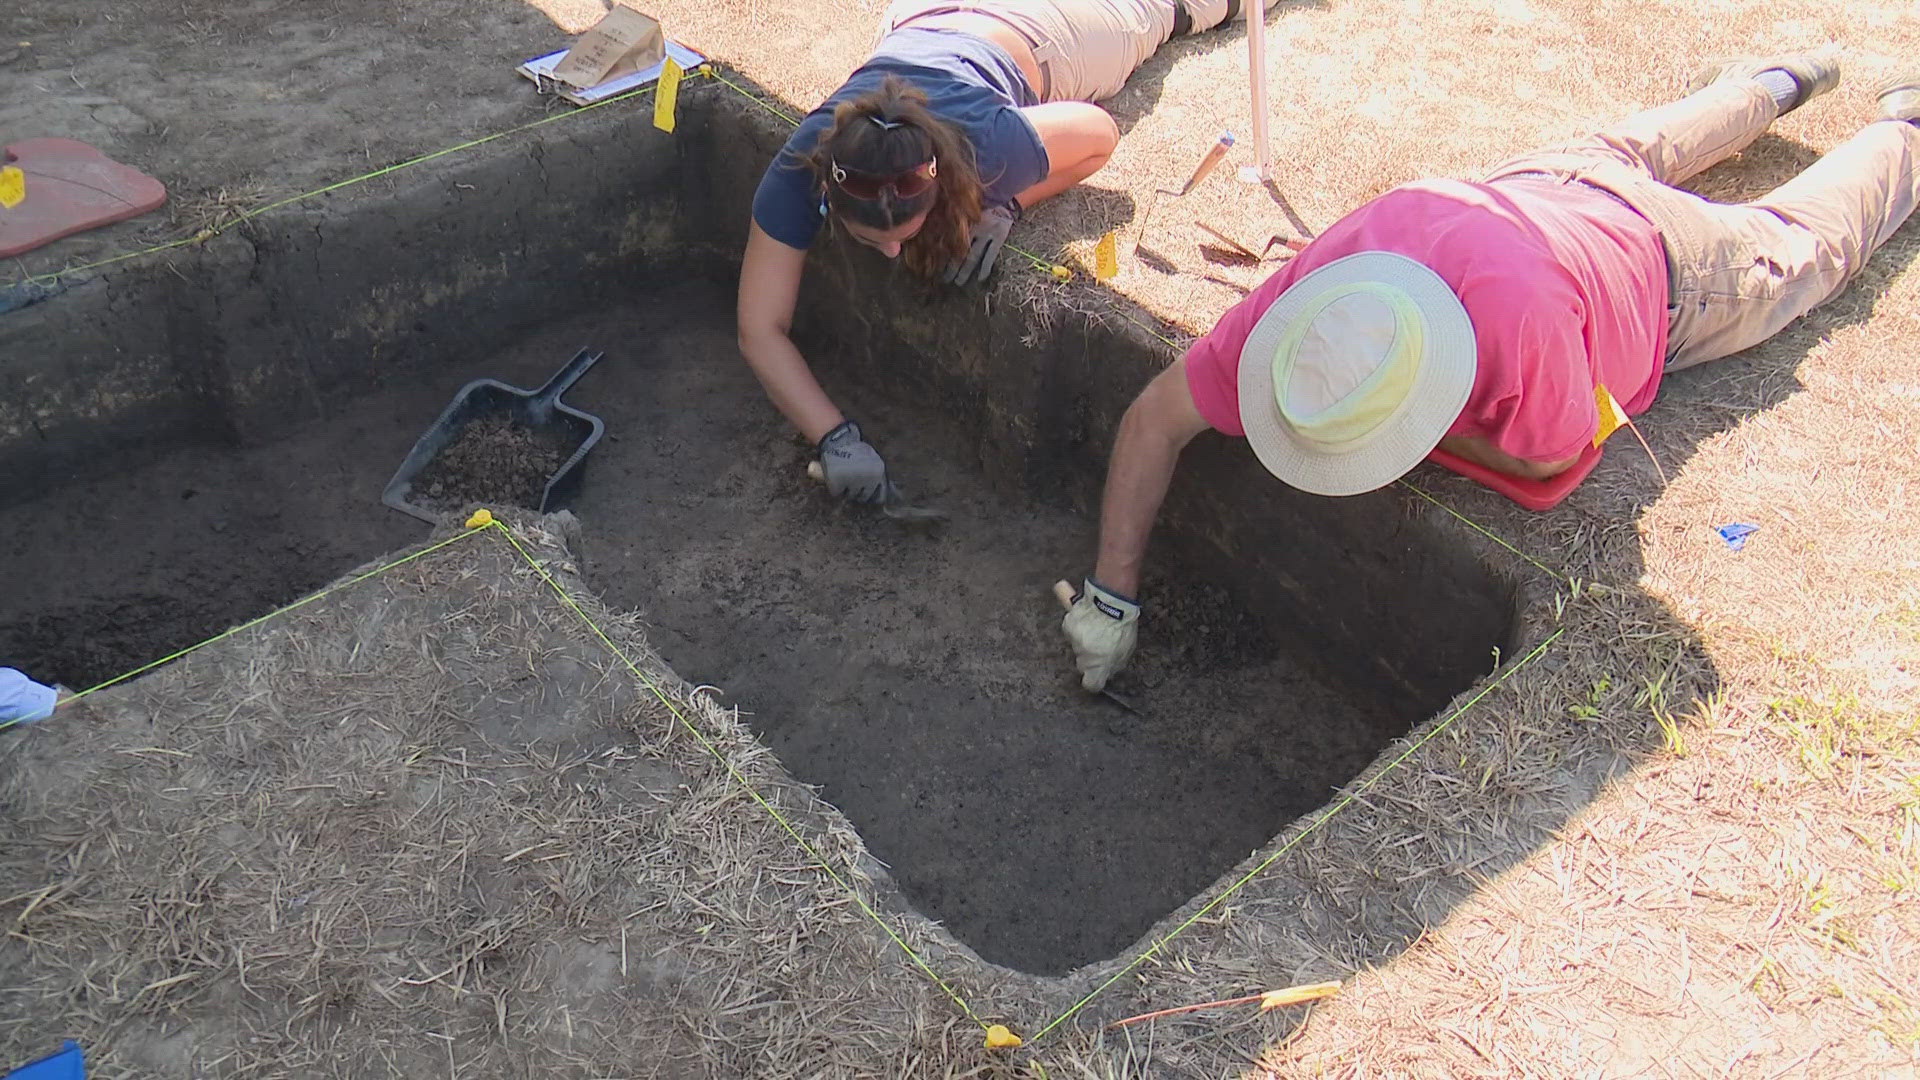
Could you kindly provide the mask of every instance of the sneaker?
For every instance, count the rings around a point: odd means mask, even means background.
[[[1835,88],[1839,82],[1841,73],[1837,58],[1831,55],[1794,54],[1762,58],[1747,57],[1715,61],[1695,72],[1688,84],[1688,93],[1695,93],[1718,81],[1731,78],[1751,78],[1767,70],[1783,70],[1791,76],[1799,87],[1799,98],[1783,112],[1790,111]]]
[[[1894,80],[1880,89],[1877,94],[1880,119],[1920,122],[1920,73],[1913,73]]]

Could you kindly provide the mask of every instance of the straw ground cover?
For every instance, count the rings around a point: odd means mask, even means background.
[[[1536,665],[1483,701],[1266,875],[1105,996],[1101,1018],[1294,982],[1353,976],[1346,992],[1296,1030],[1292,1017],[1221,1013],[1101,1036],[1071,1029],[1035,1047],[1050,1075],[1383,1075],[1838,1075],[1912,1068],[1919,982],[1913,660],[1920,631],[1920,568],[1902,530],[1916,515],[1913,343],[1920,335],[1920,236],[1910,224],[1845,296],[1764,348],[1672,381],[1644,425],[1671,482],[1620,446],[1562,510],[1526,516],[1466,483],[1423,472],[1418,483],[1544,561],[1601,586],[1562,611],[1566,633]],[[545,992],[471,1005],[490,936],[423,875],[392,922],[418,939],[376,942],[371,923],[373,868],[434,869],[466,840],[412,831],[462,814],[408,818],[352,803],[316,816],[339,824],[330,849],[304,835],[273,873],[346,891],[320,939],[272,945],[283,924],[217,926],[193,887],[232,868],[196,825],[221,791],[154,736],[175,723],[222,749],[252,729],[195,708],[195,679],[240,680],[196,660],[103,700],[100,730],[33,732],[18,751],[62,774],[10,779],[29,824],[6,857],[12,957],[34,949],[35,976],[9,980],[7,1054],[21,1058],[45,1045],[20,1016],[74,1016],[70,1032],[128,1040],[120,1075],[160,1073],[192,1052],[213,1074],[306,1075],[331,1051],[344,1073],[444,1068],[456,1075],[517,1075],[511,1059],[600,1063],[592,1018],[635,1014],[616,1074],[777,1075],[787,1061],[826,1075],[962,1075],[978,1067],[978,1034],[920,982],[893,982],[894,960],[825,892],[796,889],[775,926],[802,908],[847,931],[853,960],[765,1001],[723,995],[677,1012],[644,987],[577,1008]],[[1159,204],[1145,238],[1124,230],[1118,290],[1181,329],[1201,330],[1265,271],[1208,258],[1195,219],[1256,243],[1299,219],[1314,228],[1395,182],[1433,173],[1469,174],[1513,152],[1670,97],[1705,56],[1837,44],[1848,82],[1699,186],[1720,198],[1762,190],[1850,132],[1869,107],[1863,87],[1920,51],[1920,23],[1904,3],[1287,3],[1271,20],[1278,202],[1220,176],[1187,201]],[[213,194],[257,179],[286,194],[525,118],[477,92],[421,108],[407,66],[366,60],[390,49],[486,79],[553,40],[480,1],[458,36],[423,12],[338,0],[322,23],[275,16],[245,96],[217,77],[179,80],[169,12],[82,24],[38,3],[32,59],[70,39],[92,41],[10,100],[40,118],[69,115],[104,146]],[[1237,31],[1173,44],[1115,104],[1127,133],[1108,171],[1026,220],[1014,242],[1082,267],[1095,236],[1142,220],[1152,188],[1177,185],[1223,125],[1247,135]],[[878,4],[655,4],[679,32],[789,102],[807,106],[858,60]],[[585,844],[506,857],[543,838],[555,812],[470,807],[502,839],[492,863],[562,874]],[[286,797],[369,791],[284,747],[348,733],[286,724],[264,762]],[[324,994],[370,970],[373,990],[353,996],[353,1032],[391,1036],[361,1045],[327,1024]],[[232,1025],[201,1058],[166,1024],[198,1006]],[[279,116],[273,139],[222,139],[207,125],[241,107]],[[802,1025],[850,981],[890,1009]],[[272,11],[186,4],[207,41]],[[432,784],[369,746],[315,746],[376,774]],[[61,868],[111,856],[125,865],[78,899]],[[503,781],[421,758],[451,797]],[[641,801],[631,790],[563,818],[589,831]],[[554,940],[547,920],[494,913],[479,916],[523,931],[529,957]],[[533,990],[561,980],[564,958],[507,968]],[[1762,526],[1743,552],[1729,552],[1710,527],[1737,519]],[[1039,303],[1053,286],[1009,274],[997,295]],[[62,775],[99,796],[62,810],[45,787]],[[211,994],[262,986],[274,1008],[251,1013]],[[545,878],[527,877],[509,892],[568,910]],[[668,927],[675,948],[706,956],[699,921]],[[107,755],[45,754],[54,739],[99,740]],[[91,94],[119,95],[138,110],[59,92],[68,73]],[[661,873],[700,874],[701,837]],[[464,1058],[490,1024],[510,1034],[483,1057]],[[165,106],[223,94],[203,120]],[[586,985],[611,962],[602,950],[568,978]],[[600,922],[578,939],[606,951],[613,923]],[[1083,280],[1051,302],[1099,303]],[[446,687],[428,655],[407,678]],[[270,884],[245,918],[280,910]],[[446,1059],[449,1016],[470,1036]],[[788,945],[772,934],[764,946],[777,973]],[[169,42],[169,62],[138,52],[149,41]],[[276,82],[305,64],[297,98]],[[555,807],[588,795],[553,783]],[[88,243],[128,239],[137,222]]]
[[[99,1076],[769,1076],[917,1071],[916,1059],[957,1060],[931,987],[894,960],[890,943],[719,763],[499,535],[481,534],[264,623],[126,687],[94,696],[8,745],[3,795],[14,837],[0,857],[6,939],[0,946],[0,1060],[18,1063],[45,1051],[55,1034],[81,1039]],[[673,702],[760,792],[806,827],[815,850],[846,867],[858,846],[851,830],[817,817],[804,792],[773,780],[777,770],[736,721],[670,683]],[[552,534],[522,534],[548,571],[580,588]],[[657,672],[632,624],[585,605],[638,662]]]
[[[1604,606],[1573,614],[1613,649],[1564,648],[1554,687],[1512,719],[1532,729],[1517,747],[1566,737],[1559,724],[1645,729],[1634,767],[1540,847],[1326,1007],[1272,1063],[1287,1074],[1788,1075],[1913,1068],[1920,1001],[1920,914],[1912,898],[1920,841],[1914,657],[1920,649],[1920,566],[1903,523],[1915,520],[1920,391],[1912,360],[1920,331],[1920,229],[1909,223],[1846,294],[1762,348],[1672,380],[1643,424],[1670,483],[1624,441],[1564,508],[1542,517],[1521,513],[1465,483],[1425,473],[1415,479],[1533,554],[1614,589],[1648,589],[1697,640],[1715,674],[1698,702],[1667,678],[1679,639],[1612,623]],[[1675,97],[1693,67],[1711,57],[1831,46],[1847,71],[1840,90],[1776,124],[1772,135],[1693,185],[1711,198],[1736,199],[1763,192],[1851,134],[1869,113],[1874,82],[1920,62],[1920,17],[1909,4],[1728,0],[1714,3],[1400,2],[1280,4],[1269,23],[1276,199],[1220,174],[1187,200],[1160,200],[1142,233],[1153,188],[1176,187],[1223,127],[1248,135],[1243,36],[1237,31],[1172,43],[1112,105],[1126,133],[1112,162],[1086,186],[1031,214],[1013,243],[1085,270],[1095,238],[1117,228],[1123,257],[1112,287],[1183,330],[1197,333],[1270,270],[1222,259],[1196,221],[1258,246],[1270,235],[1318,228],[1393,184],[1427,175],[1472,175],[1508,155]],[[733,3],[666,6],[669,21],[790,102],[809,107],[856,61],[879,5]],[[1712,530],[1734,520],[1762,530],[1736,554]],[[1032,303],[1052,286],[1014,279],[1000,288]],[[1516,780],[1518,761],[1487,762],[1488,783]],[[783,45],[799,36],[820,44],[800,55]]]

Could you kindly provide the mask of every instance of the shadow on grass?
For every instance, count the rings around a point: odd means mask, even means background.
[[[1185,545],[1180,565],[1215,564],[1247,606],[1390,680],[1392,663],[1446,654],[1481,665],[1473,685],[1439,709],[1418,714],[1408,734],[1316,811],[1305,814],[1118,956],[1047,984],[1050,1005],[1113,982],[1072,1021],[1082,1025],[1148,1010],[1351,974],[1389,962],[1497,879],[1559,837],[1607,789],[1652,756],[1683,751],[1690,726],[1721,689],[1722,676],[1689,623],[1641,585],[1647,568],[1633,522],[1661,488],[1649,464],[1611,453],[1600,479],[1626,496],[1576,497],[1549,514],[1530,514],[1471,484],[1424,467],[1410,479],[1445,507],[1401,487],[1343,500],[1305,495],[1272,481],[1241,441],[1203,435],[1179,462],[1153,558],[1168,566],[1168,541]],[[1136,329],[1156,320],[1114,296],[1106,302],[1120,320],[1077,306],[1063,289],[1038,312],[955,298],[927,304],[867,279],[868,266],[830,260],[810,283],[802,333],[843,382],[873,395],[942,402],[974,441],[951,448],[1038,497],[1067,503],[1084,514],[1084,550],[1092,557],[1101,474],[1121,413],[1171,352]],[[1920,248],[1910,225],[1845,293],[1755,351],[1675,376],[1645,425],[1669,471],[1703,440],[1794,393],[1793,371],[1820,338],[1867,317],[1875,297]],[[1494,656],[1439,621],[1396,618],[1457,560],[1493,570],[1511,589],[1512,625]],[[1298,1017],[1194,1014],[1159,1026],[1156,1064],[1176,1042],[1197,1074],[1211,1075],[1287,1032]],[[1772,138],[1700,179],[1702,191],[1765,191],[1808,162],[1810,151]],[[1023,992],[998,985],[987,995],[1028,1020],[1017,999]],[[1157,633],[1150,596],[1141,639]],[[1153,962],[1127,968],[1149,947]]]

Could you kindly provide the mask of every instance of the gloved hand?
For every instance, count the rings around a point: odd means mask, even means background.
[[[988,207],[972,230],[971,246],[967,255],[953,263],[942,277],[945,282],[958,285],[984,281],[990,273],[1020,211],[1017,202],[1011,201],[1006,206]]]
[[[1140,608],[1136,601],[1106,589],[1089,577],[1085,581],[1082,590],[1063,618],[1062,628],[1073,647],[1083,687],[1090,692],[1100,691],[1111,677],[1124,666],[1134,649]]]
[[[0,728],[42,720],[51,715],[60,694],[58,688],[37,683],[15,669],[0,666]]]
[[[887,479],[884,462],[876,450],[864,440],[858,425],[848,419],[823,437],[817,449],[823,477],[831,494],[858,503],[885,503],[893,496],[892,488]]]

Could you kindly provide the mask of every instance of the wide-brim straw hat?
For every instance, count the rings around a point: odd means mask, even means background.
[[[1476,371],[1476,341],[1470,317],[1456,295],[1434,271],[1415,260],[1390,252],[1370,251],[1348,255],[1309,272],[1282,293],[1262,315],[1243,345],[1238,373],[1240,414],[1246,435],[1261,463],[1279,479],[1302,490],[1323,495],[1352,495],[1380,488],[1405,474],[1430,453],[1458,417],[1472,389]]]

